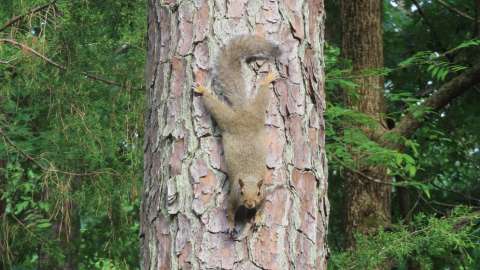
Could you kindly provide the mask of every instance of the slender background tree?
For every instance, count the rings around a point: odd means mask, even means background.
[[[342,57],[351,61],[352,73],[358,76],[354,81],[357,85],[354,95],[345,90],[345,103],[351,108],[368,116],[379,123],[374,127],[361,127],[372,139],[385,131],[385,105],[383,83],[383,77],[378,74],[366,75],[365,71],[378,69],[383,67],[383,58],[382,1],[372,0],[350,1],[340,1],[341,13],[342,36],[341,47]],[[377,179],[387,179],[387,170],[385,166],[373,166],[369,164],[362,164],[362,152],[353,154],[354,163],[360,164],[357,169],[360,173],[349,172],[347,177],[346,228],[347,237],[349,247],[354,245],[353,233],[357,231],[366,234],[374,231],[378,228],[387,226],[391,223],[390,203],[392,186],[368,181],[362,174]]]

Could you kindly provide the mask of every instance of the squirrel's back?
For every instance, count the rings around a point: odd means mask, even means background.
[[[216,62],[215,69],[214,83],[222,88],[224,94],[230,103],[234,106],[239,106],[245,103],[246,99],[245,79],[242,73],[242,61],[248,61],[253,59],[274,58],[280,55],[280,50],[278,46],[262,37],[254,35],[243,35],[231,39],[225,47],[221,49]]]

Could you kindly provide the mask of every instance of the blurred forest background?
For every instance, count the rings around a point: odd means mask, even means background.
[[[139,210],[143,170],[143,139],[145,96],[144,70],[146,55],[146,2],[137,0],[27,1],[2,0],[0,11],[0,268],[7,269],[139,269]],[[472,0],[384,1],[382,12],[384,67],[364,70],[362,74],[352,73],[351,62],[343,57],[341,15],[339,1],[326,1],[326,39],[325,54],[327,98],[327,153],[329,157],[329,195],[332,206],[329,230],[330,269],[373,269],[387,264],[397,269],[480,269],[480,85],[473,86],[443,107],[433,111],[424,105],[425,100],[452,79],[468,71],[478,62],[480,45],[480,2]],[[372,233],[356,235],[355,247],[350,249],[345,234],[346,193],[348,176],[359,172],[361,166],[379,166],[385,166],[389,180],[385,185],[392,186],[391,223]],[[396,149],[377,143],[365,134],[365,128],[380,124],[370,116],[347,105],[344,96],[356,97],[358,76],[384,76],[385,121],[389,128],[406,114],[427,115],[427,119],[413,135],[402,139],[402,148]],[[408,203],[402,202],[401,189],[408,194]]]

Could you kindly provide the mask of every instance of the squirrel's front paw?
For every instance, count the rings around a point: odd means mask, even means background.
[[[228,231],[229,236],[233,239],[236,239],[238,236],[238,232],[235,227],[233,228],[229,228]]]
[[[267,85],[276,80],[280,78],[279,74],[275,71],[270,71],[260,83],[263,85]]]
[[[202,95],[208,92],[209,90],[207,88],[200,84],[197,84],[194,88],[194,92]]]

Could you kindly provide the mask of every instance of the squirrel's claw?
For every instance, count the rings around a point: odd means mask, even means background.
[[[280,78],[279,74],[275,71],[270,71],[260,83],[260,84],[265,85],[267,85]]]
[[[208,92],[209,90],[207,88],[200,84],[196,84],[194,87],[194,92],[199,94],[203,94]]]
[[[238,237],[238,233],[236,229],[237,228],[229,228],[228,231],[228,233],[232,239],[236,239]]]

